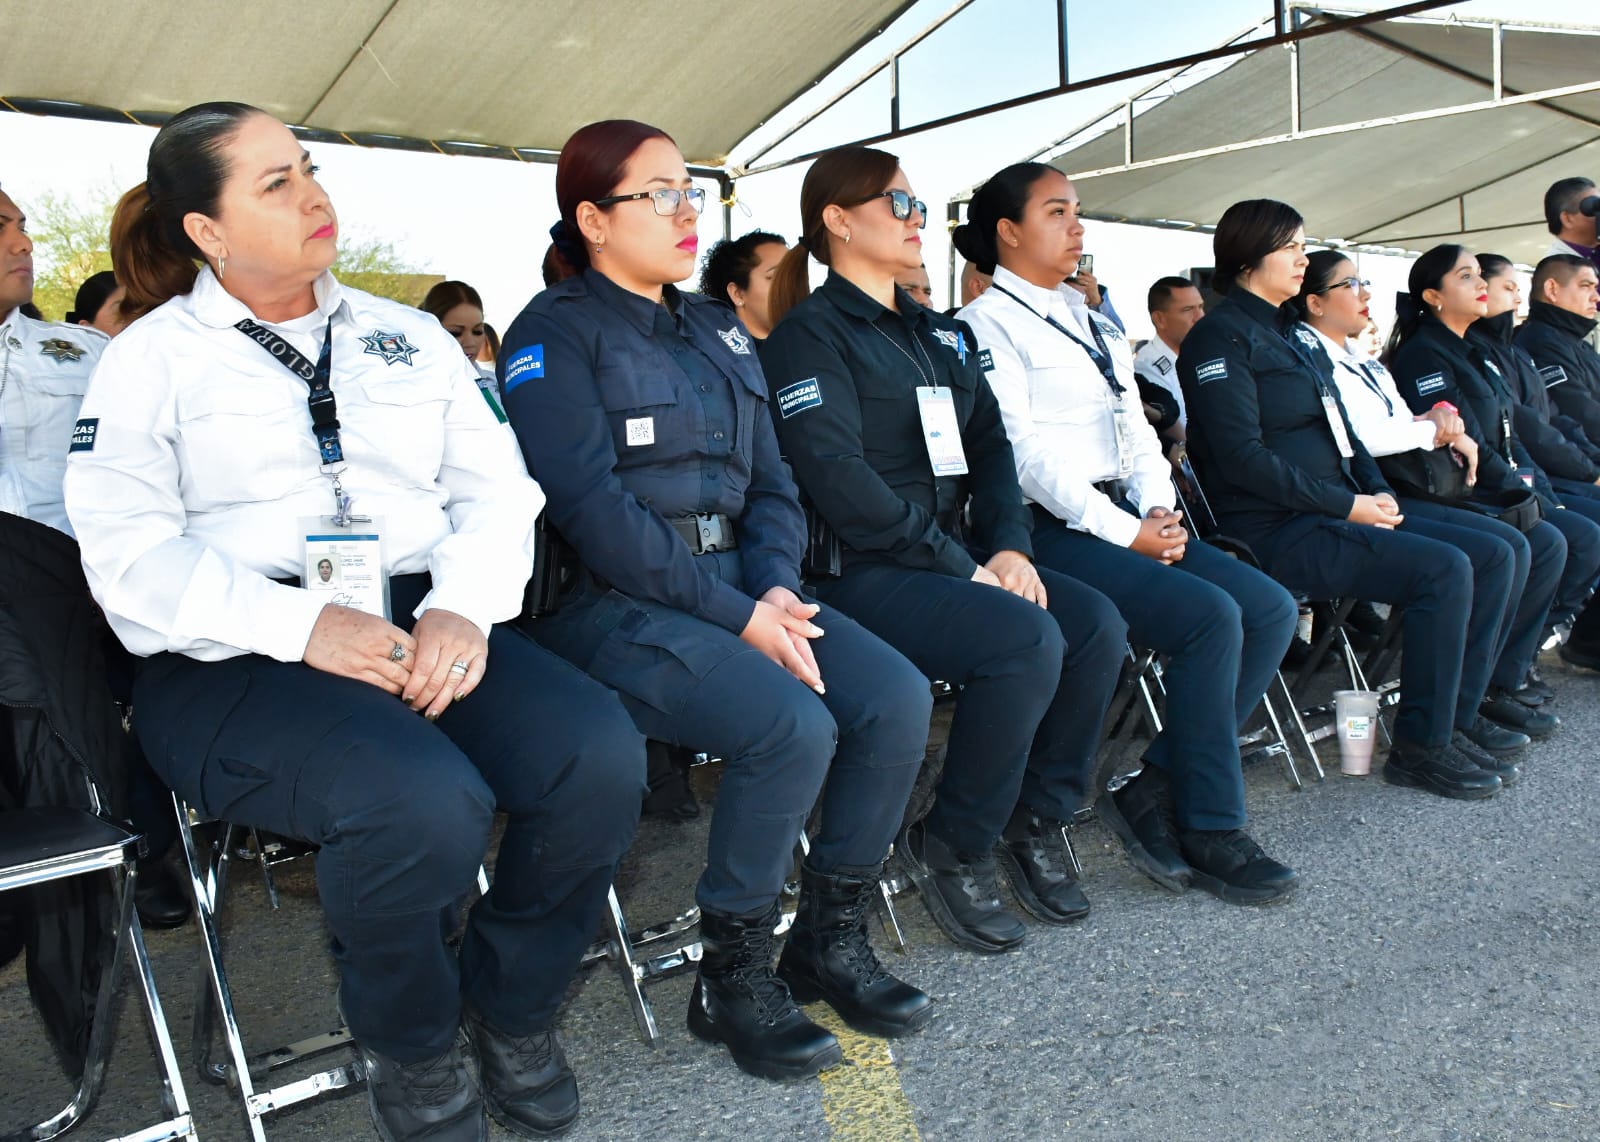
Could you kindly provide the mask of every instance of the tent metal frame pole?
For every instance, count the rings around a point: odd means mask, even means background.
[[[837,145],[871,145],[960,123],[1053,98],[1159,72],[1182,69],[1208,61],[1244,54],[1262,48],[1346,30],[1448,6],[1457,0],[1416,0],[1369,12],[1346,15],[1322,14],[1329,21],[1243,43],[1232,42],[1217,48],[1141,65],[1071,84],[1064,75],[1055,87],[990,103],[890,131],[869,135]],[[761,159],[883,71],[885,67],[973,1],[964,0],[895,54],[878,65],[746,159],[730,167],[737,177],[746,177],[810,161],[832,146],[757,165]],[[1065,7],[1058,8],[1061,35],[1065,37]]]

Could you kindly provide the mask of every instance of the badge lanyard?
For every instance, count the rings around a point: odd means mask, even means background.
[[[1393,416],[1394,408],[1392,403],[1384,391],[1381,384],[1369,369],[1368,364],[1364,362],[1353,363],[1350,359],[1346,358],[1341,363],[1347,370],[1355,374],[1365,383],[1366,387],[1383,401],[1387,414]]]
[[[1003,286],[993,284],[992,288],[1007,296],[1077,345],[1087,354],[1106,382],[1112,396],[1113,424],[1118,455],[1119,478],[1127,478],[1133,472],[1133,454],[1135,450],[1134,430],[1124,399],[1126,388],[1116,377],[1114,363],[1098,325],[1092,317],[1087,320],[1094,343],[1093,347],[1049,314],[1041,312]]]
[[[243,333],[308,385],[307,402],[312,421],[312,432],[317,444],[322,473],[330,479],[335,503],[334,524],[343,527],[354,521],[367,522],[350,514],[351,498],[343,492],[340,476],[346,469],[339,431],[336,400],[331,388],[332,319],[330,316],[318,361],[313,365],[279,334],[246,317],[233,326]]]
[[[1309,370],[1316,385],[1327,422],[1341,457],[1345,460],[1354,458],[1354,452],[1335,393],[1329,382],[1329,378],[1323,376],[1322,370],[1297,335],[1282,332],[1281,337],[1294,355]]]
[[[937,369],[913,333],[911,337],[912,345],[927,363],[929,369],[925,372],[920,361],[873,322],[868,321],[869,326],[911,361],[925,385],[916,390],[919,415],[931,466],[936,477],[966,475],[969,469],[965,459],[959,422],[955,411],[953,391],[937,384]]]

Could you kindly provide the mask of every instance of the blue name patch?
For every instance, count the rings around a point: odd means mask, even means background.
[[[1200,364],[1196,370],[1196,377],[1199,384],[1203,384],[1220,379],[1226,379],[1228,372],[1226,360],[1220,358]]]
[[[93,450],[96,440],[99,421],[98,417],[78,419],[76,423],[72,435],[69,452],[85,452]]]
[[[780,415],[785,419],[803,410],[821,406],[823,399],[815,377],[796,383],[778,391],[776,395]]]
[[[1441,373],[1434,373],[1421,378],[1416,383],[1417,390],[1420,395],[1426,395],[1446,389],[1446,383]]]
[[[1548,388],[1569,380],[1563,366],[1554,365],[1539,370],[1540,376]]]
[[[544,355],[542,343],[529,346],[516,352],[507,360],[504,375],[504,391],[508,394],[519,385],[527,380],[544,377]]]
[[[978,355],[978,363],[981,370],[987,372],[993,370],[994,364],[991,350],[987,349],[981,349]]]

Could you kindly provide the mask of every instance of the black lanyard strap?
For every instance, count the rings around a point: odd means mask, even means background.
[[[313,365],[286,340],[277,333],[246,317],[233,326],[250,338],[292,373],[307,383],[309,391],[307,401],[312,421],[312,427],[323,466],[341,464],[344,459],[340,440],[336,401],[331,388],[331,366],[332,320],[330,316],[318,361]]]
[[[1113,360],[1096,322],[1091,318],[1087,321],[1095,343],[1092,347],[1075,333],[1049,315],[1035,309],[1025,301],[1001,285],[995,284],[992,288],[1009,297],[1031,313],[1071,340],[1086,352],[1106,381],[1114,396],[1121,398],[1126,390],[1115,375]]]
[[[1383,401],[1387,413],[1392,415],[1394,411],[1393,404],[1385,393],[1381,384],[1376,377],[1370,370],[1366,362],[1352,362],[1349,358],[1345,358],[1341,363],[1348,370],[1357,374],[1369,389]]]

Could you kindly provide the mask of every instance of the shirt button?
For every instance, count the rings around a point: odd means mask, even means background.
[[[708,384],[700,384],[700,392],[710,392],[712,387]]]
[[[725,435],[723,431],[719,430],[713,433],[713,438],[719,441],[723,439]]]

